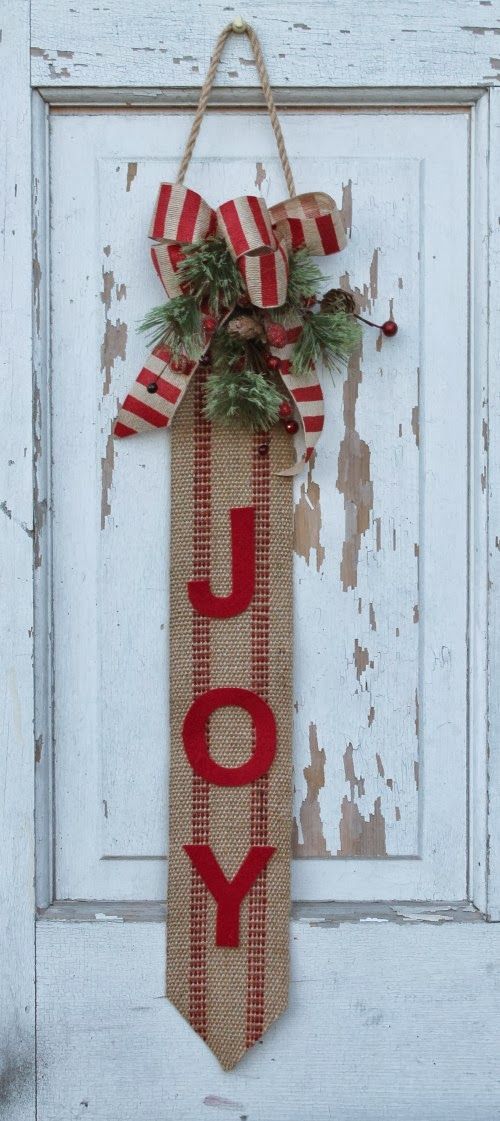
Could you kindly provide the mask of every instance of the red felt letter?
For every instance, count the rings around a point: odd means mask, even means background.
[[[273,761],[276,750],[276,725],[274,715],[268,704],[257,694],[246,689],[234,687],[209,689],[194,700],[184,719],[183,730],[184,747],[191,766],[196,773],[208,781],[221,786],[238,786],[252,782],[267,772]],[[213,712],[222,707],[239,707],[245,709],[252,718],[255,733],[253,751],[248,761],[237,767],[226,767],[215,762],[210,755],[206,737],[206,723]]]
[[[237,947],[239,943],[239,920],[241,903],[276,850],[271,846],[252,846],[236,874],[231,881],[227,880],[210,846],[205,844],[187,844],[182,846],[217,903],[216,934],[216,945],[223,947]]]
[[[248,607],[254,595],[255,577],[255,542],[254,507],[243,507],[230,509],[231,533],[231,553],[232,587],[231,593],[226,596],[217,596],[212,593],[209,579],[190,580],[187,585],[189,598],[193,607],[200,615],[216,618],[226,618],[243,613]]]

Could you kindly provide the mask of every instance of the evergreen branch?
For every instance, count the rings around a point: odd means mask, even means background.
[[[237,424],[254,432],[267,431],[278,421],[282,396],[273,382],[250,368],[237,374],[230,370],[218,375],[212,373],[208,379],[206,387],[206,395],[204,412],[208,419],[228,425]]]
[[[225,241],[221,238],[214,238],[183,247],[184,259],[180,262],[177,274],[181,283],[187,285],[190,293],[198,305],[205,302],[213,314],[218,315],[223,307],[231,307],[244,289],[243,280],[236,263],[231,256]]]
[[[201,325],[201,315],[195,299],[191,296],[181,295],[174,298],[167,303],[154,308],[148,312],[139,326],[138,330],[148,335],[148,343],[153,348],[160,345],[170,345],[175,352],[184,354],[191,358],[197,358],[201,353],[204,346]]]
[[[321,311],[315,314],[309,314],[304,318],[302,331],[295,345],[292,361],[293,373],[300,376],[307,372],[311,364],[320,363],[329,368],[335,368],[340,361],[345,361],[359,342],[361,335],[361,328],[354,318],[341,310],[332,313]]]

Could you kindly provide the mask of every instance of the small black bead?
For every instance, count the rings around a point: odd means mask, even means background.
[[[199,364],[202,366],[208,366],[210,363],[210,358],[208,354],[205,354],[200,357]]]
[[[258,446],[258,453],[260,456],[264,456],[268,455],[269,451],[269,444],[264,443]]]
[[[147,385],[147,392],[151,394],[157,393],[158,389],[158,383],[156,382],[152,382]]]

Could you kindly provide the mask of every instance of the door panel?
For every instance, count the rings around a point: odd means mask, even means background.
[[[295,734],[294,896],[300,899],[464,898],[466,894],[466,748],[468,111],[300,112],[284,116],[286,138],[299,191],[326,187],[341,205],[350,237],[346,251],[323,262],[324,275],[357,295],[362,314],[381,322],[393,313],[401,328],[393,341],[365,328],[361,354],[325,381],[327,422],[317,456],[295,492]],[[188,125],[184,113],[163,112],[53,112],[50,143],[51,192],[52,394],[56,894],[59,899],[158,900],[165,898],[168,785],[168,632],[169,440],[163,433],[115,445],[110,431],[117,405],[140,366],[146,346],[135,328],[146,310],[163,298],[148,255],[147,231],[159,181],[173,178]],[[283,183],[266,116],[213,112],[205,122],[188,181],[213,204],[245,192],[261,192],[270,205],[283,197]]]

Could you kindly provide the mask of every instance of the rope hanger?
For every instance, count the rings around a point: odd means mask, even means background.
[[[244,22],[241,17],[237,17],[233,22],[225,27],[220,34],[215,45],[188,138],[180,164],[177,179],[177,183],[183,183],[195,146],[226,42],[231,34],[245,34],[249,40],[274,133],[290,199],[296,196],[295,185],[275,104],[259,40],[253,28]]]

